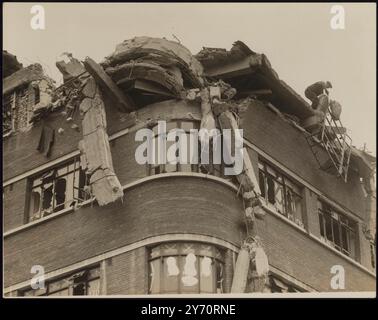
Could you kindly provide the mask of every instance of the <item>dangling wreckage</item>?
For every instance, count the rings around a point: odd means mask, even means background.
[[[88,193],[95,198],[99,205],[103,206],[123,198],[123,190],[113,167],[107,128],[105,105],[109,100],[111,105],[119,111],[137,118],[138,109],[154,103],[172,99],[198,102],[201,107],[202,116],[200,125],[202,129],[231,129],[233,134],[237,134],[235,130],[243,127],[242,115],[252,101],[258,101],[279,115],[283,120],[300,129],[306,137],[310,136],[321,144],[317,137],[313,135],[313,127],[322,127],[324,119],[318,116],[306,101],[279,78],[264,54],[255,53],[240,41],[235,42],[230,50],[214,48],[204,48],[195,56],[181,44],[164,39],[145,37],[137,37],[118,44],[115,51],[99,64],[87,57],[82,63],[68,54],[69,62],[61,61],[56,63],[64,78],[64,84],[52,91],[51,100],[33,111],[31,123],[41,121],[45,115],[51,112],[60,112],[67,122],[79,115],[81,120],[82,136],[79,146],[81,157],[81,165],[89,179]],[[269,264],[260,239],[256,231],[256,219],[265,219],[260,188],[247,149],[239,150],[243,156],[243,172],[237,176],[238,192],[244,207],[246,237],[236,261],[231,293],[245,292],[248,283],[253,286],[255,291],[262,291],[269,271]],[[375,159],[366,153],[351,147],[350,162],[345,170],[353,170],[359,173],[368,193],[367,199],[371,223],[366,229],[369,234],[375,235],[375,194],[373,177],[374,173]],[[232,148],[230,140],[226,146],[231,152]],[[57,133],[62,133],[63,129],[59,128]],[[72,125],[73,130],[78,128]]]

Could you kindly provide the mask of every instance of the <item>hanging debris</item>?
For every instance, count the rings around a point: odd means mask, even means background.
[[[84,97],[80,105],[80,112],[82,119],[83,140],[80,143],[80,149],[83,156],[83,160],[82,167],[86,168],[86,174],[90,176],[90,184],[92,192],[100,206],[113,202],[123,197],[123,189],[117,177],[114,172],[108,137],[106,130],[106,118],[104,104],[99,88],[96,82],[93,78],[89,78],[83,89],[82,93]]]
[[[42,127],[42,128],[39,141],[37,148],[38,151],[44,154],[44,156],[49,157],[51,153],[52,147],[54,143],[55,137],[55,130],[47,125],[46,125]]]
[[[269,268],[268,258],[262,246],[260,238],[257,236],[249,236],[244,242],[239,252],[234,271],[234,275],[231,289],[231,293],[243,293],[246,291],[247,285],[251,288],[250,292],[262,292],[265,286],[265,284],[268,278]]]

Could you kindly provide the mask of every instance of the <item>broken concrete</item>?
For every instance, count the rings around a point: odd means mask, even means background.
[[[64,55],[66,56],[68,60],[67,62],[63,60],[59,61],[56,62],[56,66],[62,74],[63,76],[63,81],[66,82],[82,74],[86,71],[85,69],[78,59],[74,58],[71,53],[65,53]]]
[[[18,88],[22,86],[30,83],[33,81],[44,79],[46,76],[43,71],[41,64],[36,63],[15,72],[9,76],[3,79],[3,95],[10,93]]]
[[[193,88],[201,88],[203,85],[203,70],[202,66],[186,48],[177,42],[162,39],[147,37],[137,37],[125,41],[117,46],[115,52],[108,56],[101,64],[107,74],[112,78],[114,82],[125,90],[129,90],[130,86],[124,87],[132,81],[144,81],[143,89],[135,91],[136,97],[139,100],[147,99],[151,103],[163,100],[172,97],[182,99],[186,97],[186,90]],[[149,90],[149,84],[167,92],[162,95],[155,89]]]
[[[106,118],[104,105],[98,85],[92,77],[87,82],[82,91],[84,98],[80,105],[80,112],[82,119],[83,140],[79,143],[82,156],[82,165],[86,170],[86,174],[90,176],[90,184],[92,193],[100,206],[113,202],[123,197],[123,189],[114,171],[110,149],[108,136],[106,130]]]
[[[135,109],[134,102],[127,96],[122,93],[122,92],[112,80],[105,72],[102,67],[92,60],[91,58],[87,57],[84,62],[85,68],[100,85],[110,97],[116,104],[120,108],[124,111],[131,111]]]

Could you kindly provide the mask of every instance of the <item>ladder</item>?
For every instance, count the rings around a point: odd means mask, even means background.
[[[311,150],[317,161],[321,169],[325,171],[336,175],[342,178],[346,183],[347,181],[349,164],[350,160],[352,140],[347,133],[340,120],[334,119],[329,105],[324,119],[317,129],[310,133],[306,138]],[[326,152],[328,156],[326,160],[320,158],[318,146],[321,146]]]

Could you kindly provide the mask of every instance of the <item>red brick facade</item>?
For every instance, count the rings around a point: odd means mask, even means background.
[[[134,140],[133,126],[149,120],[190,118],[199,119],[200,111],[199,105],[170,101],[143,108],[133,116],[125,116],[112,110],[107,112],[109,136],[129,126],[130,132],[110,141],[115,172],[123,186],[132,183],[137,184],[126,188],[123,201],[101,207],[89,203],[74,212],[69,211],[15,232],[14,229],[24,225],[26,212],[27,176],[4,187],[4,223],[6,235],[4,245],[4,272],[5,288],[12,286],[19,288],[31,278],[30,269],[32,265],[43,265],[46,273],[63,271],[71,266],[99,257],[98,261],[105,261],[104,274],[107,294],[146,294],[148,290],[148,246],[144,245],[104,258],[100,256],[153,237],[164,236],[169,238],[169,234],[188,234],[199,237],[206,236],[235,248],[239,247],[245,235],[243,204],[234,187],[222,181],[198,175],[192,176],[162,177],[136,183],[147,176],[147,168],[136,163],[134,156],[137,144]],[[375,279],[370,261],[370,247],[360,228],[359,233],[359,262],[354,263],[316,239],[320,234],[316,207],[317,195],[304,186],[305,223],[307,231],[302,230],[270,212],[258,224],[258,233],[262,240],[271,265],[288,276],[317,291],[330,291],[331,266],[337,264],[344,266],[346,274],[346,291],[375,291]],[[258,103],[251,105],[242,118],[245,139],[254,145],[331,200],[339,205],[361,225],[366,220],[364,197],[355,176],[351,175],[347,183],[318,169],[317,165],[301,132]],[[46,120],[54,128],[62,127],[65,131],[62,135],[57,135],[50,158],[46,158],[36,150],[41,129],[41,124],[24,133],[20,132],[4,140],[4,182],[76,150],[82,134],[74,130],[57,115],[52,115]],[[234,252],[226,249],[224,291],[229,292],[232,279]],[[250,149],[251,158],[257,173],[258,152]]]

